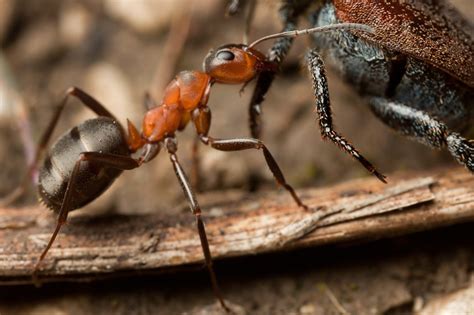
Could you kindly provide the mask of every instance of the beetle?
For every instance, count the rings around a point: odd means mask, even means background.
[[[208,105],[212,84],[245,84],[253,79],[262,71],[275,71],[275,65],[253,46],[264,40],[275,37],[288,36],[292,37],[313,32],[323,32],[350,28],[368,32],[373,31],[365,25],[357,24],[344,23],[298,31],[277,34],[260,39],[249,45],[239,44],[227,44],[209,52],[203,63],[203,71],[181,71],[166,87],[162,101],[158,104],[149,95],[145,100],[148,109],[143,118],[140,133],[131,121],[127,120],[127,132],[111,112],[91,95],[76,87],[68,88],[61,102],[57,105],[52,118],[40,139],[32,165],[30,166],[23,183],[35,172],[62,113],[70,97],[75,97],[99,117],[87,120],[65,132],[49,149],[39,170],[38,192],[40,201],[58,216],[56,226],[47,245],[41,254],[34,268],[33,274],[35,282],[41,265],[71,211],[84,207],[102,194],[124,170],[131,170],[139,167],[155,158],[163,147],[166,150],[184,194],[194,215],[203,253],[215,295],[224,309],[228,310],[218,285],[212,264],[212,258],[200,207],[186,174],[178,159],[176,133],[182,130],[190,123],[194,124],[199,139],[204,144],[221,151],[237,151],[250,149],[261,150],[267,165],[278,183],[289,193],[297,205],[305,210],[309,210],[308,206],[302,201],[293,188],[285,179],[282,171],[268,148],[261,140],[250,138],[219,139],[209,135],[211,123],[211,111]],[[25,189],[24,184],[4,199],[10,201]]]
[[[366,100],[374,114],[387,125],[399,132],[431,147],[439,149],[446,148],[455,159],[470,171],[474,173],[474,141],[464,138],[461,134],[473,125],[474,117],[473,103],[474,91],[474,50],[472,26],[442,0],[422,1],[380,0],[374,1],[360,0],[290,1],[283,2],[280,12],[285,31],[295,29],[299,18],[314,4],[316,8],[309,13],[310,25],[319,26],[336,23],[362,23],[374,28],[374,33],[360,32],[356,30],[345,30],[325,36],[315,33],[313,37],[315,47],[306,56],[316,103],[316,110],[319,128],[323,139],[329,139],[383,181],[383,177],[339,134],[334,130],[324,61],[357,90]],[[275,72],[265,71],[259,75],[249,106],[249,123],[252,137],[261,139],[262,127],[261,115],[262,104],[275,76]],[[281,65],[292,44],[292,38],[281,38],[276,41],[267,54],[269,60]]]

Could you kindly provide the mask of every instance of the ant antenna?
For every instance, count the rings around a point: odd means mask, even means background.
[[[294,37],[314,33],[321,32],[325,32],[339,30],[358,30],[370,33],[375,33],[374,29],[368,25],[356,23],[341,23],[337,24],[326,25],[318,27],[300,30],[296,30],[284,32],[268,35],[256,40],[249,45],[248,48],[251,48],[256,45],[264,41],[275,38],[284,37]]]

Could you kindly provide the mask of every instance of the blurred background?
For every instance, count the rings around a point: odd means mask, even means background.
[[[224,44],[241,42],[245,27],[244,16],[226,17],[224,13],[228,2],[221,0],[188,1],[184,0],[45,0],[39,1],[17,0],[0,0],[0,164],[0,195],[4,195],[18,185],[26,169],[26,156],[24,148],[19,123],[29,127],[35,144],[51,117],[53,106],[60,100],[65,89],[71,86],[78,86],[97,98],[125,124],[127,118],[139,126],[145,112],[144,93],[148,90],[159,100],[166,85],[178,71],[199,69],[209,49]],[[289,182],[296,187],[324,186],[354,178],[368,176],[364,169],[332,144],[321,140],[315,120],[312,90],[303,62],[303,56],[310,43],[309,38],[298,38],[263,106],[264,140],[280,164]],[[338,129],[375,165],[385,174],[397,171],[409,172],[457,165],[446,151],[435,151],[396,134],[374,117],[358,95],[329,70],[329,83],[335,123]],[[171,215],[188,210],[166,154],[162,153],[157,159],[137,170],[125,173],[105,195],[81,213],[109,212],[141,214],[165,211]],[[221,189],[236,189],[247,192],[277,189],[262,157],[258,152],[223,153],[201,146],[202,189],[209,195],[218,197]],[[247,109],[254,84],[249,84],[243,93],[239,95],[240,86],[213,86],[209,103],[214,115],[210,135],[217,137],[240,137],[249,135]],[[250,40],[279,31],[281,27],[278,17],[278,1],[263,0],[258,2],[251,27]],[[94,115],[76,101],[72,100],[62,116],[55,138],[67,129]],[[191,145],[195,129],[189,125],[178,137],[180,158],[187,170],[191,165]],[[451,0],[469,20],[474,21],[473,0]],[[23,200],[24,204],[36,202],[32,188],[29,196]],[[268,44],[260,46],[265,53]],[[186,33],[186,22],[191,26]]]
[[[0,35],[4,62],[10,69],[10,75],[1,79],[16,82],[16,91],[23,99],[35,144],[51,117],[53,106],[60,100],[65,89],[77,85],[97,98],[124,123],[129,119],[139,126],[145,111],[143,100],[145,91],[150,90],[159,103],[164,88],[177,71],[199,69],[209,49],[223,44],[241,42],[245,27],[244,15],[228,18],[224,16],[227,1],[207,0],[193,6],[190,1],[113,0],[95,1],[19,1],[1,0]],[[302,60],[310,39],[300,37],[291,51],[263,106],[264,140],[275,155],[290,183],[298,187],[319,186],[368,175],[363,168],[331,143],[322,141],[315,120],[312,89]],[[348,137],[357,148],[384,173],[420,170],[456,164],[446,152],[432,150],[396,134],[375,118],[356,93],[329,71],[329,80],[335,124],[339,131]],[[183,200],[166,155],[162,153],[157,159],[138,170],[124,174],[103,199],[113,200],[109,207],[121,212],[142,213],[171,209]],[[249,151],[234,153],[217,152],[201,145],[202,187],[207,191],[234,188],[249,190],[274,189],[273,180],[260,153]],[[209,103],[213,113],[211,135],[218,137],[249,136],[247,108],[254,87],[251,83],[240,96],[240,86],[214,85]],[[4,194],[18,183],[24,170],[25,163],[14,113],[19,110],[3,105],[1,116],[2,140],[0,150],[2,165],[0,193]],[[261,1],[257,7],[250,35],[251,39],[279,31],[278,1]],[[71,100],[62,117],[55,137],[93,114],[75,100]],[[190,147],[195,131],[190,125],[178,138],[180,158],[189,170],[191,160]],[[457,0],[459,7],[468,9],[471,3]],[[190,23],[189,34],[184,34],[182,24]],[[102,210],[104,204],[94,203]],[[265,52],[268,45],[259,47]],[[170,54],[165,47],[172,47]],[[472,10],[461,10],[472,14]]]

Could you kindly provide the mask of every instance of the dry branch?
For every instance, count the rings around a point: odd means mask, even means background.
[[[434,173],[415,176],[391,176],[389,185],[384,185],[371,178],[352,181],[325,189],[309,189],[301,191],[302,197],[314,210],[307,212],[295,206],[290,198],[283,192],[245,198],[235,202],[225,202],[203,207],[212,251],[215,258],[237,256],[345,241],[384,237],[474,220],[474,177],[462,168]],[[73,217],[49,253],[44,265],[43,280],[87,279],[95,277],[120,274],[125,271],[140,271],[147,270],[162,271],[186,265],[201,263],[203,258],[192,215],[184,215],[177,218],[166,218],[159,215],[152,216]],[[54,224],[53,215],[45,215],[45,210],[37,206],[23,209],[0,209],[0,284],[29,283],[33,263],[49,238]]]

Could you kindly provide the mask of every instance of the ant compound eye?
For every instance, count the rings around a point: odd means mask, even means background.
[[[203,71],[212,77],[213,82],[217,82],[227,84],[237,84],[244,83],[254,78],[258,71],[260,57],[253,54],[257,51],[247,51],[247,46],[239,44],[229,44],[220,47],[213,53],[208,54],[203,64]],[[266,58],[262,55],[261,59],[263,60]]]
[[[234,59],[235,57],[235,56],[231,51],[227,50],[225,50],[218,52],[216,55],[217,58],[221,60],[230,61]]]

